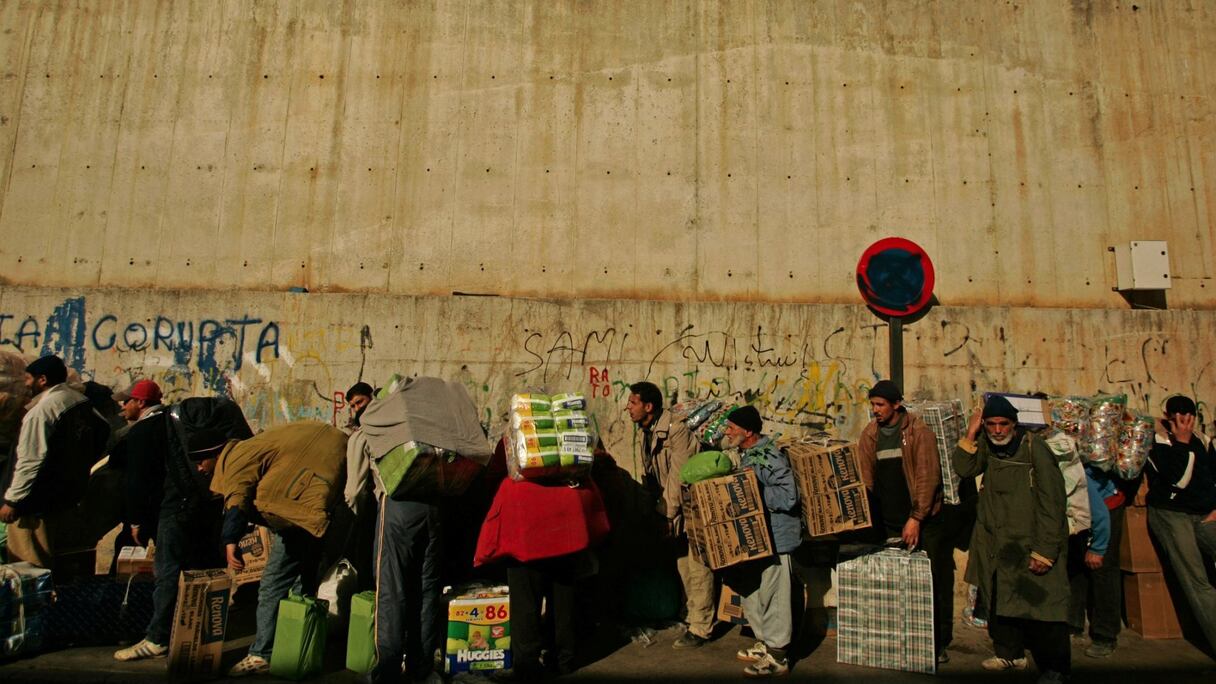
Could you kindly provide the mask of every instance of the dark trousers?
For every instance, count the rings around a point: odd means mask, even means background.
[[[558,670],[564,672],[574,671],[578,634],[576,577],[578,569],[575,555],[514,565],[508,568],[508,580],[511,602],[511,632],[513,652],[513,670],[521,675],[537,674],[542,669],[541,652],[550,643],[556,647]],[[541,606],[544,599],[548,601],[548,622],[542,618]]]
[[[220,563],[218,526],[211,521],[218,520],[218,508],[204,508],[198,514],[203,522],[192,517],[184,525],[176,511],[162,511],[157,526],[155,541],[156,547],[154,560],[155,580],[152,616],[147,629],[146,638],[153,643],[164,646],[169,644],[178,594],[179,578],[181,571],[215,567]]]
[[[385,497],[381,502],[377,541],[377,584],[375,630],[377,664],[371,675],[371,682],[397,682],[401,680],[401,664],[404,655],[409,678],[416,680],[424,679],[433,672],[435,651],[440,641],[439,620],[440,598],[441,528],[439,508],[432,504],[410,501],[398,501]]]
[[[938,654],[946,650],[953,638],[954,608],[954,590],[955,570],[954,549],[968,547],[976,515],[975,497],[956,505],[943,505],[939,513],[922,523],[920,545],[930,559],[933,580],[934,626],[936,650]]]
[[[995,655],[1010,660],[1025,657],[1025,651],[1029,649],[1040,672],[1054,671],[1066,675],[1071,674],[1071,646],[1067,622],[1050,622],[997,615],[995,595],[1001,590],[994,586],[994,596],[990,606],[988,621],[989,636],[993,640]]]
[[[1071,600],[1070,604],[1069,625],[1072,633],[1084,634],[1087,615],[1089,620],[1089,634],[1093,642],[1115,644],[1121,630],[1122,622],[1122,575],[1119,561],[1121,537],[1125,508],[1120,507],[1110,511],[1111,538],[1100,568],[1092,571],[1083,564],[1086,548],[1083,541],[1069,550]]]

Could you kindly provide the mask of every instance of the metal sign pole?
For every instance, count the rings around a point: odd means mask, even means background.
[[[903,325],[901,317],[893,316],[888,320],[889,342],[889,367],[890,379],[900,388],[904,388],[903,336],[902,332]]]

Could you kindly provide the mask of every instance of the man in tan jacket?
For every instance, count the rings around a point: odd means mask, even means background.
[[[329,525],[331,508],[343,492],[347,435],[326,423],[305,421],[276,426],[242,442],[230,442],[221,452],[211,485],[212,491],[223,496],[225,516],[222,536],[230,568],[236,572],[244,566],[237,546],[250,521],[269,526],[272,536],[271,550],[259,589],[255,638],[247,656],[231,669],[228,675],[235,677],[268,672],[279,603],[299,580],[305,593],[316,593],[322,548],[321,539]]]
[[[880,380],[869,392],[873,420],[863,430],[858,441],[858,455],[862,478],[876,506],[876,528],[888,538],[899,538],[908,550],[924,548],[932,563],[935,636],[938,663],[947,663],[946,648],[952,639],[954,567],[953,544],[939,515],[942,505],[942,485],[941,464],[935,434],[922,419],[904,409],[901,389],[889,380]]]
[[[630,386],[630,394],[625,410],[643,433],[643,458],[644,484],[656,499],[658,511],[665,517],[668,536],[676,541],[684,536],[681,504],[680,469],[698,450],[696,439],[684,423],[663,409],[663,397],[657,386],[648,382],[638,382]],[[687,629],[672,645],[676,648],[698,648],[708,641],[715,617],[715,586],[713,572],[690,555],[684,542],[676,561],[686,597]]]

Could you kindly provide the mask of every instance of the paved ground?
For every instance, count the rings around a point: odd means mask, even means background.
[[[734,651],[752,642],[737,627],[725,632],[702,649],[675,651],[670,645],[680,632],[675,627],[659,633],[655,643],[647,648],[623,639],[600,639],[595,661],[563,680],[578,682],[742,682],[742,663],[735,662]],[[1130,631],[1123,632],[1116,655],[1106,660],[1089,659],[1074,648],[1074,682],[1158,682],[1177,684],[1216,682],[1216,662],[1184,640],[1146,641]],[[121,664],[111,658],[114,647],[66,649],[0,665],[0,680],[18,682],[106,682],[123,683],[164,682],[165,660]],[[809,636],[798,645],[805,655],[795,666],[788,680],[826,682],[928,682],[927,676],[836,664],[834,637]],[[980,661],[992,654],[985,632],[959,624],[950,652],[952,661],[941,669],[937,678],[955,681],[1034,682],[1033,672],[992,674],[981,669]],[[339,669],[344,660],[340,644],[334,639],[326,661],[330,671],[313,681],[340,683],[359,681],[356,675]],[[236,606],[232,612],[234,632],[249,634],[251,607]],[[242,656],[250,641],[248,635],[228,641],[225,659],[230,664]],[[250,681],[271,682],[271,678],[261,677]]]

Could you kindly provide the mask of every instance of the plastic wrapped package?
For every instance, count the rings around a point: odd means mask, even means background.
[[[1120,435],[1123,425],[1123,416],[1126,406],[1126,395],[1100,395],[1092,399],[1088,432],[1081,443],[1081,455],[1083,460],[1090,464],[1105,470],[1111,470],[1119,450]]]
[[[30,391],[24,384],[25,370],[28,361],[20,355],[12,352],[0,352],[0,450],[4,450],[16,441],[25,406],[31,397]]]
[[[690,431],[696,431],[722,407],[722,402],[715,400],[706,401],[698,400],[691,400],[672,406],[671,410],[673,414],[683,421]]]
[[[1066,397],[1052,397],[1048,401],[1051,425],[1067,434],[1079,443],[1089,431],[1090,423],[1091,403],[1089,399],[1081,397],[1068,396]]]
[[[1114,468],[1119,477],[1130,481],[1139,476],[1146,462],[1154,441],[1155,427],[1153,417],[1135,412],[1124,419]]]
[[[591,430],[589,416],[578,406],[586,406],[585,398],[578,394],[559,394],[552,397],[538,394],[518,394],[511,397],[511,428],[508,432],[508,473],[514,480],[579,477],[590,469],[597,437]]]
[[[726,429],[727,417],[738,406],[733,404],[718,408],[695,432],[696,438],[703,444],[715,449],[720,443]]]

